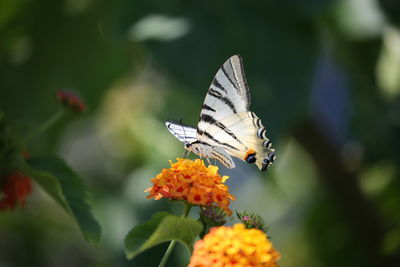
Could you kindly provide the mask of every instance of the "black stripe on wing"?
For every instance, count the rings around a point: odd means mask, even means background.
[[[250,91],[248,85],[244,72],[243,61],[240,55],[234,55],[236,56],[232,56],[229,61],[232,68],[234,70],[236,69],[234,65],[234,60],[238,59],[239,63],[238,68],[240,73],[235,73],[240,75],[240,78],[238,79],[241,79],[243,83],[243,85],[244,86],[240,87],[241,95],[245,98],[247,110],[249,109],[251,101]],[[235,78],[237,79],[236,76],[235,74]]]
[[[203,104],[202,109],[202,110],[206,110],[214,112],[217,111],[215,109],[211,107],[206,104]]]
[[[254,112],[250,112],[250,115],[253,120],[253,125],[258,128],[265,127],[262,124],[261,120],[258,118]]]
[[[239,86],[239,85],[235,76],[234,76],[233,70],[232,72],[233,77],[231,77],[232,76],[228,74],[226,69],[225,68],[225,63],[221,68],[222,71],[231,84],[236,90],[240,95]],[[229,60],[231,68],[233,69],[231,60]],[[234,83],[232,79],[232,78],[236,81]]]
[[[206,114],[201,114],[200,119],[200,121],[208,123],[216,126],[222,130],[227,134],[233,138],[238,142],[241,144],[243,144],[234,133],[230,130],[222,123],[214,119],[215,118],[210,115]]]
[[[227,94],[227,90],[221,85],[216,77],[215,77],[212,83],[212,85],[224,92],[226,93],[224,94]]]
[[[196,140],[197,140],[197,133],[196,128],[190,126],[186,126],[179,122],[170,121],[166,121],[165,123],[169,131],[178,139],[182,142],[185,143],[190,143]]]
[[[219,145],[236,150],[238,151],[239,149],[227,143],[222,142],[215,138],[210,134],[206,131],[203,131],[199,129],[197,129],[197,134],[199,135],[203,135]],[[195,141],[194,143],[203,143],[207,144],[207,143],[199,141]]]
[[[232,168],[233,165],[234,167],[234,163],[228,158],[224,155],[214,150],[210,153],[217,159],[225,166],[231,168]]]
[[[221,93],[211,88],[210,88],[207,94],[212,96],[218,99],[229,107],[232,111],[232,112],[236,114],[237,112],[236,108],[233,103],[229,98],[225,97],[223,97]]]

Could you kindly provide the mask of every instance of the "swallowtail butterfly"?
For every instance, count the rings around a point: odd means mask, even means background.
[[[250,95],[243,68],[242,60],[239,55],[234,55],[226,61],[218,71],[213,80],[205,98],[200,115],[199,122],[196,128],[183,125],[179,122],[167,121],[166,125],[169,131],[184,144],[186,150],[193,152],[201,157],[218,159],[227,169],[236,167],[231,157],[232,155],[249,163],[255,163],[261,171],[265,171],[271,165],[275,158],[274,150],[271,146],[271,142],[266,136],[266,129],[254,112],[249,111],[250,101]]]

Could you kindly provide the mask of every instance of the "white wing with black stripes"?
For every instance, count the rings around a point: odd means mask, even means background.
[[[213,158],[219,160],[222,164],[228,168],[234,168],[235,165],[231,157],[224,149],[220,147],[212,146],[206,143],[203,143],[197,140],[197,132],[196,128],[184,125],[180,122],[166,121],[166,125],[169,131],[179,140],[184,143],[185,149],[193,152],[202,157],[209,158]]]
[[[230,156],[234,156],[250,163],[255,163],[263,172],[271,165],[275,158],[274,149],[271,148],[271,142],[266,136],[266,130],[261,121],[253,112],[249,111],[250,101],[249,89],[245,77],[241,58],[238,54],[228,59],[218,71],[213,80],[208,91],[203,104],[198,125],[196,131],[196,137],[193,138],[193,128],[189,127],[191,130],[189,137],[192,141],[187,143],[188,139],[177,133],[173,134],[180,140],[185,143],[185,148],[203,157],[218,159],[223,164],[229,168],[233,168],[235,166]],[[185,130],[187,126],[180,125]]]
[[[202,114],[206,114],[210,112],[213,112],[214,119],[219,120],[228,116],[249,110],[250,102],[250,95],[246,80],[244,75],[241,58],[237,54],[226,61],[218,71],[213,80],[206,95],[201,113]]]
[[[196,128],[190,126],[186,126],[179,122],[170,121],[166,121],[166,125],[168,130],[179,140],[186,145],[187,144],[191,143],[197,140],[197,133]]]

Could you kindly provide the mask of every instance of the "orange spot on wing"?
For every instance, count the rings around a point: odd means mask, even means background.
[[[256,151],[252,149],[251,149],[247,151],[245,155],[244,160],[246,161],[250,154],[251,155],[256,153]]]

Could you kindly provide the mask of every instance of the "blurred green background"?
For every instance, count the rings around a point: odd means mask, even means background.
[[[164,200],[147,200],[144,192],[153,177],[172,160],[183,155],[183,146],[165,129],[164,120],[183,118],[185,124],[196,124],[202,102],[213,76],[226,59],[235,54],[242,55],[252,98],[252,110],[261,118],[276,149],[277,160],[267,173],[260,173],[256,167],[237,161],[238,168],[229,171],[221,166],[221,173],[230,176],[228,184],[237,199],[231,209],[249,209],[262,215],[268,224],[273,242],[282,255],[280,266],[400,266],[400,2],[396,0],[346,0],[184,1],[2,0],[0,4],[0,109],[14,129],[23,136],[57,111],[59,105],[55,99],[55,89],[78,91],[89,107],[88,112],[76,118],[63,121],[29,144],[30,154],[55,151],[80,173],[91,191],[94,214],[103,228],[101,249],[95,249],[86,244],[76,224],[36,185],[24,209],[0,213],[0,266],[157,266],[167,246],[161,245],[128,262],[123,255],[123,238],[133,226],[150,218],[154,212],[164,210],[180,213],[180,206]],[[190,255],[179,245],[167,266],[185,266]]]

